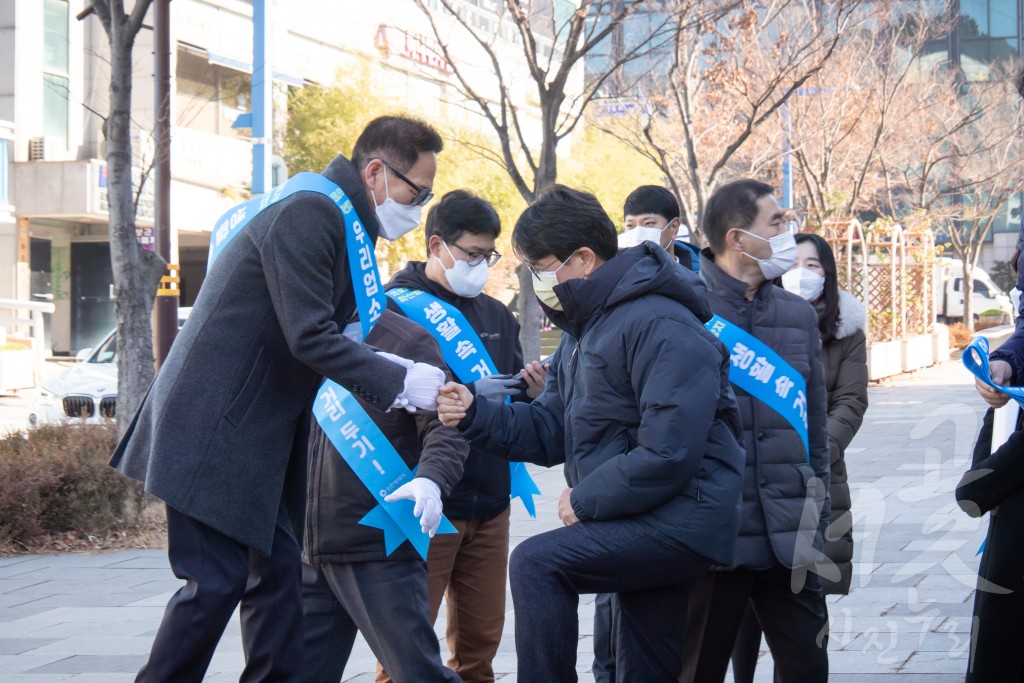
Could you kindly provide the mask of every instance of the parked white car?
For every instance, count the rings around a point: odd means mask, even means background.
[[[116,328],[106,336],[97,347],[80,351],[77,356],[80,362],[52,378],[41,383],[36,401],[30,410],[29,417],[30,425],[68,420],[79,422],[96,423],[116,418],[116,411],[118,382]],[[192,308],[179,308],[179,329],[188,316]]]

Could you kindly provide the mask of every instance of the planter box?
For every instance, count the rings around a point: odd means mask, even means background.
[[[867,362],[870,381],[902,373],[902,343],[898,341],[888,341],[869,344],[867,348]]]
[[[0,391],[5,392],[13,390],[30,388],[35,386],[34,369],[34,352],[30,349],[25,350],[7,351],[0,352]]]
[[[933,352],[933,339],[931,335],[918,335],[901,341],[901,364],[903,373],[932,365],[934,361]]]

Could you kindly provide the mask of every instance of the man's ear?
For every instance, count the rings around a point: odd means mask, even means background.
[[[368,189],[372,189],[376,185],[377,177],[381,172],[383,168],[383,163],[377,159],[372,159],[364,168],[361,174],[364,184]]]
[[[727,249],[737,251],[744,251],[741,243],[743,234],[739,229],[734,228],[727,231],[725,243]]]
[[[440,257],[441,247],[443,240],[439,235],[435,234],[428,239],[428,256],[435,256]]]
[[[580,258],[581,262],[582,271],[584,274],[583,278],[588,278],[597,267],[597,257],[594,251],[588,247],[581,247],[576,254],[576,258]]]

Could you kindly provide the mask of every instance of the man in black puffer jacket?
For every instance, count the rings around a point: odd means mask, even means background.
[[[339,453],[315,418],[310,431],[308,458],[308,490],[303,551],[303,663],[299,679],[304,683],[341,680],[357,631],[361,632],[376,656],[387,665],[399,683],[451,683],[462,680],[443,665],[429,616],[426,564],[407,540],[387,554],[384,530],[361,522],[378,502]],[[409,468],[417,467],[416,478],[433,482],[443,495],[449,492],[461,475],[468,447],[455,430],[441,425],[434,412],[382,411],[357,397],[358,402]],[[366,339],[366,343],[385,352],[443,367],[443,360],[436,343],[423,328],[386,309]],[[437,535],[430,545],[447,535]]]
[[[474,447],[466,461],[463,477],[444,499],[444,512],[460,533],[438,537],[431,543],[428,566],[431,619],[435,619],[443,598],[447,594],[447,641],[451,656],[449,664],[466,683],[494,681],[492,662],[497,653],[504,624],[510,505],[510,464]],[[450,191],[429,211],[426,222],[427,262],[411,262],[391,279],[386,287],[420,291],[459,311],[476,332],[499,373],[505,378],[488,377],[469,384],[472,393],[502,398],[506,395],[526,399],[525,393],[511,387],[510,375],[524,369],[517,320],[503,303],[483,293],[489,268],[500,259],[494,245],[501,231],[500,219],[489,202],[466,191]],[[543,389],[543,372],[535,362],[523,376],[532,382],[527,392],[536,397]],[[378,670],[377,683],[388,682],[387,674]],[[388,309],[402,310],[392,298]]]
[[[774,199],[771,186],[752,180],[739,180],[721,187],[709,200],[704,217],[704,231],[711,248],[702,250],[701,273],[713,312],[773,350],[788,367],[764,364],[765,358],[747,340],[732,347],[734,371],[757,372],[767,400],[785,399],[787,405],[803,402],[807,435],[807,449],[797,428],[772,406],[733,383],[742,415],[746,465],[743,484],[743,517],[729,571],[713,571],[694,593],[690,609],[699,613],[703,601],[707,614],[694,680],[700,683],[722,683],[744,611],[750,601],[765,634],[782,681],[824,683],[828,677],[827,622],[824,599],[817,577],[810,571],[822,555],[824,532],[829,520],[829,460],[826,392],[816,311],[802,298],[772,284],[772,280],[789,270],[796,256],[796,243],[788,227],[787,214]],[[789,378],[792,370],[803,379],[807,390],[803,396]]]
[[[729,564],[738,527],[743,460],[738,409],[728,379],[729,353],[702,325],[711,315],[702,283],[651,243],[618,252],[615,227],[592,195],[556,185],[541,195],[518,220],[513,237],[514,246],[534,272],[536,292],[549,318],[565,332],[543,394],[531,403],[506,403],[473,396],[463,385],[447,384],[439,398],[439,413],[445,424],[456,424],[472,444],[513,459],[551,466],[563,464],[569,487],[562,492],[557,509],[565,527],[527,538],[512,551],[509,574],[514,602],[519,679],[526,681],[576,681],[579,594],[617,592],[621,616],[616,623],[616,662],[621,680],[673,683],[679,678],[690,585],[714,564]]]

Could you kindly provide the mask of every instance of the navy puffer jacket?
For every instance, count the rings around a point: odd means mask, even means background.
[[[741,429],[735,397],[728,381],[729,353],[702,325],[711,315],[703,284],[693,273],[677,266],[659,246],[649,243],[624,250],[598,268],[589,278],[569,281],[555,287],[565,312],[546,309],[547,316],[565,332],[543,394],[530,404],[506,404],[477,397],[459,427],[474,444],[516,459],[549,466],[563,463],[574,509],[581,522],[639,517],[664,534],[666,543],[678,544],[719,564],[729,564],[739,523],[744,454],[739,442]]]

